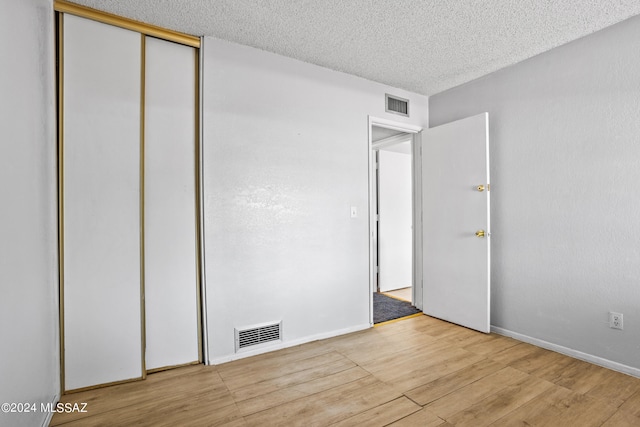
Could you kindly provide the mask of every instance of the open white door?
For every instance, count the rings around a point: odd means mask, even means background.
[[[490,270],[489,163],[488,112],[422,131],[422,146],[423,304],[423,313],[483,332],[490,332]]]

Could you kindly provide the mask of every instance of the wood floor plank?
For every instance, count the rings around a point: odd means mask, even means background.
[[[231,394],[235,401],[238,402],[276,391],[285,388],[300,384],[324,377],[353,368],[357,366],[353,361],[343,358],[330,363],[295,372],[270,379],[251,384],[232,390]]]
[[[491,359],[504,365],[509,366],[521,360],[527,360],[531,356],[535,354],[540,348],[527,343],[518,343],[517,345],[506,348],[496,353],[488,355]]]
[[[398,373],[390,378],[384,379],[384,375],[377,375],[377,377],[392,385],[395,389],[403,393],[430,382],[483,360],[483,356],[467,352],[458,354],[451,352],[450,357],[442,358],[432,358],[429,363],[417,368]]]
[[[262,364],[255,366],[246,366],[239,372],[234,370],[232,376],[228,371],[224,370],[220,372],[221,377],[228,388],[232,391],[254,384],[271,379],[321,366],[345,359],[343,355],[334,351],[325,353],[311,357],[293,361],[289,360],[284,361],[280,364],[270,364],[266,367]]]
[[[450,336],[454,334],[459,333],[460,326],[441,320],[436,321],[438,322],[434,322],[424,331],[430,336],[442,339]]]
[[[490,425],[495,427],[530,426],[545,425],[593,427],[599,426],[612,416],[616,408],[599,399],[595,399],[559,386],[554,385],[551,389],[528,402]]]
[[[580,393],[585,393],[595,387],[606,378],[608,370],[599,366],[575,359],[571,359],[569,363],[565,364],[561,364],[539,371],[536,375],[541,378],[548,380],[558,385]]]
[[[375,427],[381,427],[386,426],[407,416],[421,410],[421,406],[417,405],[405,397],[399,398],[368,410],[332,425],[335,427],[358,426]]]
[[[384,333],[386,334],[393,335],[395,331],[402,330],[411,329],[423,332],[442,324],[448,324],[448,322],[432,317],[425,315],[419,316],[402,320],[395,325],[392,332],[385,324],[385,328],[376,328],[380,333]]]
[[[621,411],[627,412],[635,416],[640,418],[640,390],[629,397],[619,408],[620,412]],[[635,384],[640,383],[640,380],[636,379]]]
[[[621,406],[633,395],[640,391],[640,383],[637,378],[621,373],[606,369],[604,369],[603,376],[586,394],[589,396],[606,400],[615,406]]]
[[[238,418],[231,421],[220,424],[219,423],[217,427],[246,427],[247,425],[246,421],[242,418]],[[197,423],[195,422],[191,424],[186,424],[187,426],[194,427],[200,427],[203,425],[202,424],[199,420]]]
[[[455,347],[462,348],[466,348],[472,346],[481,345],[487,343],[490,339],[490,335],[481,333],[477,333],[474,335],[461,335],[455,334],[442,339],[444,341]]]
[[[284,364],[295,363],[299,361],[323,355],[332,351],[332,349],[315,341],[297,346],[281,349],[276,351],[240,359],[218,365],[217,366],[221,376],[229,378],[241,374],[248,368],[255,370],[264,369],[268,369],[280,366]]]
[[[518,344],[518,341],[514,340],[514,339],[494,334],[489,334],[486,340],[465,346],[463,348],[471,352],[483,355],[488,355],[493,354],[512,347]]]
[[[395,393],[391,387],[370,376],[342,386],[277,406],[255,414],[244,417],[249,426],[267,426],[285,425],[289,426],[328,425],[338,422],[400,397],[400,393]]]
[[[504,368],[505,366],[492,360],[484,359],[478,362],[444,376],[404,393],[408,397],[415,402],[421,405],[425,405],[451,393]]]
[[[368,346],[346,351],[340,352],[356,363],[362,366],[374,364],[382,364],[386,361],[394,361],[399,357],[403,357],[403,355],[414,354],[423,348],[424,344],[420,342],[414,343],[410,345],[405,344],[401,345],[395,345],[392,343],[387,341],[373,346]]]
[[[424,367],[433,366],[434,364],[447,359],[472,354],[463,348],[452,347],[445,344],[447,343],[437,342],[433,344],[422,348],[414,352],[405,352],[388,357],[382,357],[360,365],[369,371],[386,379],[391,378],[401,372],[406,371],[403,367],[410,366],[412,370],[419,369]]]
[[[443,339],[452,344],[458,346],[462,347],[483,341],[487,338],[487,334],[477,331],[466,328],[461,327],[457,329],[451,330],[443,336],[439,334],[438,339]],[[431,332],[427,328],[427,333]]]
[[[408,332],[401,332],[394,336],[384,336],[378,333],[372,335],[372,339],[353,343],[345,342],[333,345],[335,349],[358,364],[362,365],[383,360],[392,360],[399,354],[411,354],[417,352],[426,347],[435,345],[437,339],[423,333],[412,331]],[[444,347],[444,344],[438,344],[439,346]]]
[[[244,415],[249,415],[318,393],[360,380],[371,375],[360,367],[354,368],[290,387],[281,389],[265,395],[237,402],[240,412]]]
[[[448,427],[449,424],[431,412],[424,408],[423,409],[397,421],[389,425],[391,427]]]
[[[531,354],[512,363],[509,366],[527,373],[537,375],[541,372],[550,368],[562,370],[562,368],[570,363],[573,359],[567,356],[542,348],[537,348]]]
[[[446,421],[456,426],[463,427],[475,427],[489,424],[514,410],[553,387],[551,383],[529,375],[526,377],[508,386],[494,394],[446,419]]]
[[[602,424],[602,427],[635,427],[640,426],[640,416],[630,413],[623,411],[616,411],[611,417]]]
[[[477,381],[469,385],[447,395],[425,406],[433,413],[446,420],[455,414],[466,409],[495,393],[516,382],[526,378],[528,375],[510,367],[506,367]]]

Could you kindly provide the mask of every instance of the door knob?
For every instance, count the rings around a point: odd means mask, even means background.
[[[484,185],[479,185],[476,187],[477,191],[481,192],[484,191],[485,187]]]
[[[476,237],[483,238],[484,238],[485,234],[485,231],[484,230],[480,230],[475,233]]]

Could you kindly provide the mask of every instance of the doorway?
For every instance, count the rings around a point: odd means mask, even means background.
[[[416,281],[416,247],[421,241],[415,237],[416,227],[416,206],[416,186],[419,161],[413,136],[422,129],[418,127],[370,118],[370,195],[371,263],[372,325],[419,312],[422,300],[421,290],[416,288],[415,284],[421,285],[421,281]]]
[[[378,275],[376,188],[376,153],[380,148],[380,141],[373,143],[372,137],[375,126],[412,134],[413,224],[413,261],[412,300],[415,306],[427,315],[483,332],[490,332],[490,239],[489,118],[486,112],[423,130],[415,126],[400,124],[381,119],[369,118],[369,136],[370,239],[370,295],[376,295]]]
[[[394,131],[374,126],[372,133],[372,142],[385,144],[375,149],[376,161],[376,212],[377,238],[376,292],[387,293],[397,298],[412,301],[412,203],[412,184],[411,175],[412,171],[411,134],[399,132],[387,138],[387,134]]]

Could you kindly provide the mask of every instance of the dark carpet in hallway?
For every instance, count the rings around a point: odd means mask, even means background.
[[[380,323],[415,314],[421,311],[412,306],[410,302],[392,298],[377,292],[373,294],[373,305],[374,317],[373,315],[374,324]]]

